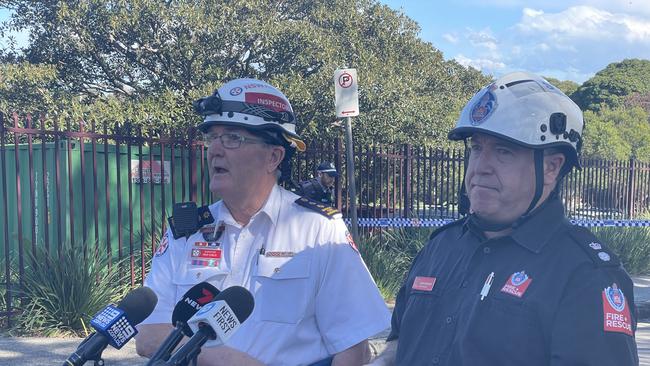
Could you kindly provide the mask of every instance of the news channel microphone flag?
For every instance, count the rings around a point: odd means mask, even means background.
[[[339,118],[346,118],[345,138],[346,144],[346,159],[348,187],[350,196],[351,218],[351,229],[354,241],[359,243],[358,224],[356,200],[355,168],[353,155],[352,124],[351,117],[359,115],[358,94],[358,83],[357,70],[353,68],[338,69],[334,72],[335,102],[336,116]]]
[[[158,301],[156,294],[149,287],[140,287],[127,294],[117,305],[109,305],[96,314],[90,322],[95,331],[82,342],[77,349],[62,365],[67,366],[77,366],[84,365],[86,361],[92,360],[97,364],[104,364],[101,356],[102,352],[109,344],[118,350],[137,334],[136,325],[140,323],[152,313]]]
[[[202,346],[206,344],[211,346],[224,344],[239,328],[240,324],[244,322],[252,313],[254,306],[254,299],[252,295],[246,288],[239,286],[232,286],[218,294],[213,301],[203,306],[193,317],[188,320],[188,324],[194,332],[193,336],[179,349],[173,354],[167,363],[156,363],[160,365],[184,365],[199,354]]]
[[[216,296],[220,293],[218,289],[207,282],[200,282],[189,289],[177,303],[173,311],[171,324],[174,328],[147,363],[147,366],[155,365],[160,361],[167,361],[171,356],[172,351],[179,345],[184,336],[191,337],[195,334],[186,323],[199,310],[205,305],[213,301]]]

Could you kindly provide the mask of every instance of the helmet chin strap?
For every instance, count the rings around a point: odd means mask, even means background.
[[[469,217],[470,223],[482,231],[487,232],[496,232],[505,230],[510,228],[514,228],[520,225],[529,218],[531,212],[535,208],[541,197],[543,190],[544,177],[543,166],[543,160],[544,154],[542,149],[535,149],[534,152],[535,176],[535,192],[530,204],[524,214],[511,223],[497,223],[486,220],[479,217],[473,212]]]

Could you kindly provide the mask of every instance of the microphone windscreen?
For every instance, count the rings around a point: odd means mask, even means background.
[[[201,282],[188,290],[174,308],[172,315],[172,325],[175,327],[178,321],[185,323],[204,305],[214,300],[214,299],[220,292],[218,289],[209,283],[205,282]],[[183,327],[184,334],[191,337],[193,333],[189,327],[185,324]]]
[[[221,300],[225,301],[235,314],[240,323],[242,323],[249,317],[253,310],[254,306],[254,299],[251,293],[246,288],[239,286],[233,286],[223,290],[220,294],[215,297],[213,301],[217,301]]]
[[[134,289],[130,292],[118,303],[117,307],[123,310],[126,314],[127,318],[132,325],[136,325],[140,323],[152,313],[158,301],[157,297],[153,290],[145,286]]]

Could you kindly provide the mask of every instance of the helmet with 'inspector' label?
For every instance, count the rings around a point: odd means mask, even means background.
[[[204,121],[197,128],[202,132],[206,132],[212,125],[227,125],[261,131],[268,131],[277,133],[279,138],[289,146],[303,152],[307,147],[295,130],[296,118],[291,105],[285,95],[276,88],[265,82],[254,79],[244,78],[233,80],[223,85],[210,96],[199,99],[193,103],[194,111],[204,117]]]

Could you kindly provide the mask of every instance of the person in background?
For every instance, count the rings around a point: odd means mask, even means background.
[[[299,184],[299,189],[298,194],[302,196],[327,205],[332,206],[334,205],[333,198],[333,190],[336,179],[339,175],[334,165],[330,162],[324,161],[318,167],[316,171],[316,177],[312,179],[304,181]]]
[[[468,151],[464,188],[469,204],[469,215],[435,231],[416,258],[397,296],[386,349],[371,365],[499,365],[639,365],[634,332],[637,324],[632,281],[615,255],[587,229],[572,225],[564,215],[564,206],[558,194],[563,177],[579,164],[579,154],[582,143],[583,117],[579,107],[558,89],[534,74],[518,72],[505,75],[478,92],[464,108],[455,128],[449,134],[450,140],[464,140]]]
[[[254,296],[254,311],[223,346],[203,347],[198,359],[200,365],[360,365],[369,360],[368,338],[389,327],[390,314],[338,211],[298,196],[277,184],[289,179],[291,158],[296,151],[305,151],[305,145],[295,131],[295,115],[287,98],[276,88],[263,81],[251,79],[238,79],[226,83],[213,94],[194,103],[195,111],[205,118],[198,127],[206,144],[211,193],[221,200],[198,209],[196,229],[188,233],[179,233],[173,223],[186,222],[186,217],[173,217],[154,257],[144,284],[156,292],[159,301],[153,313],[138,326],[136,349],[139,354],[150,357],[170,332],[172,311],[185,292],[199,282],[206,281],[221,290],[237,285],[247,288]]]

